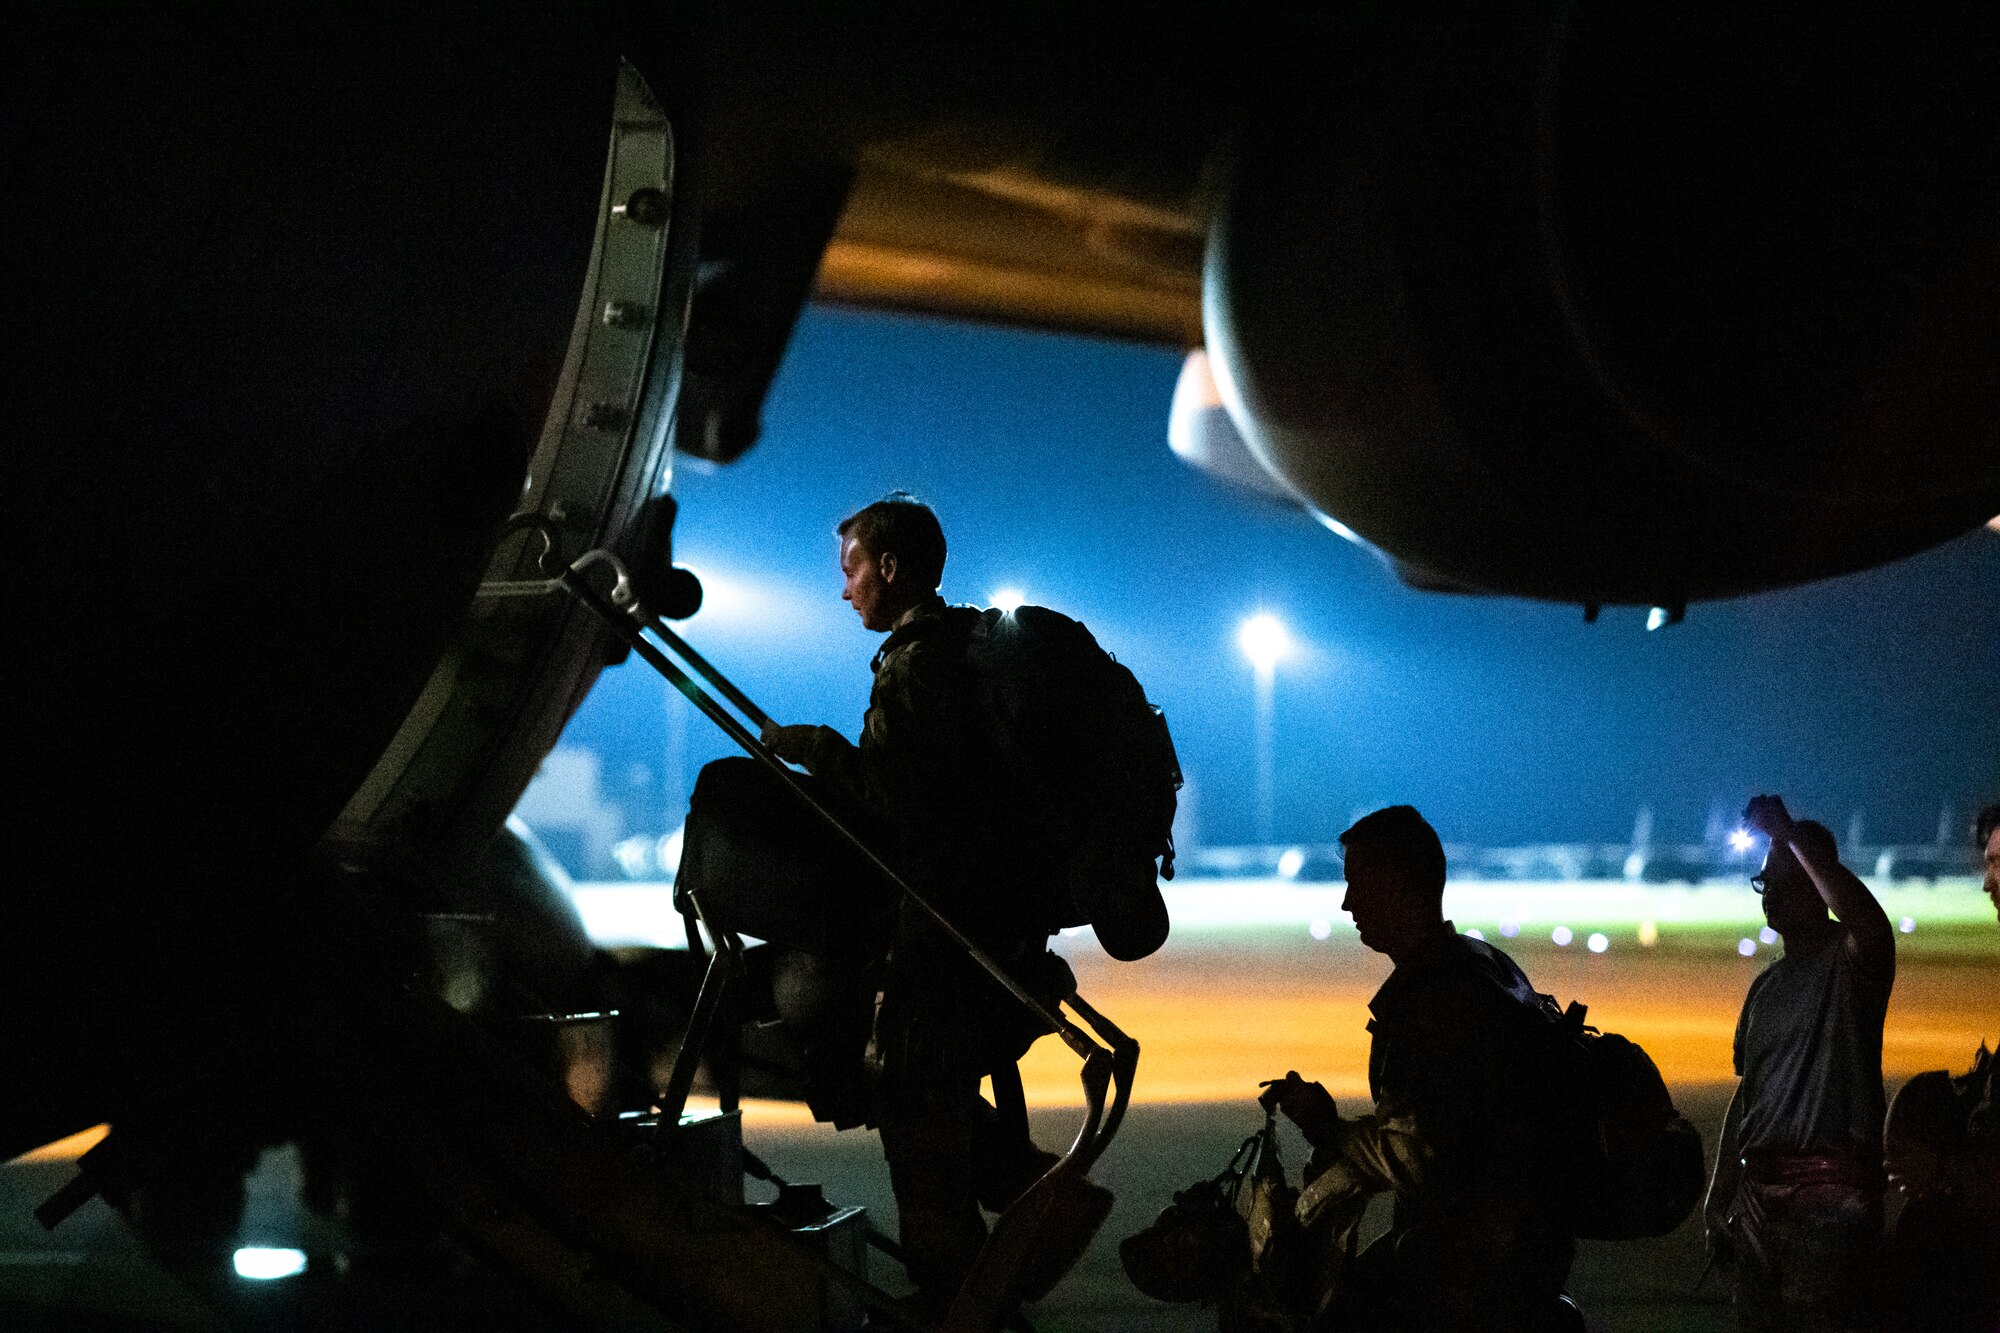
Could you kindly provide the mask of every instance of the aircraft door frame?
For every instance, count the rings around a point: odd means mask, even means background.
[[[693,270],[693,227],[687,201],[675,191],[676,143],[671,124],[637,69],[621,62],[594,244],[561,377],[525,478],[520,511],[551,523],[568,553],[601,546],[636,564],[645,560],[631,548],[656,526],[643,521],[648,505],[664,500],[671,480],[672,434]],[[574,709],[615,651],[614,641],[592,615],[558,592],[541,598],[480,594],[391,743],[327,832],[327,843],[350,854],[391,848],[443,866],[475,851],[497,832]],[[511,534],[499,542],[481,582],[497,587],[539,578],[539,540]]]

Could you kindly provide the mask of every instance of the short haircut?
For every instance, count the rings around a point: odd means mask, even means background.
[[[1987,805],[1979,811],[1976,820],[1976,848],[1983,852],[1995,829],[2000,827],[2000,801]]]
[[[1435,830],[1412,805],[1399,805],[1378,810],[1362,818],[1338,837],[1340,843],[1350,853],[1360,850],[1403,875],[1412,888],[1441,895],[1446,880],[1447,866],[1443,848]]]
[[[837,525],[836,534],[849,539],[874,556],[894,554],[901,572],[914,579],[925,589],[935,590],[941,581],[947,553],[946,541],[940,523],[931,508],[906,491],[898,490],[846,517]]]

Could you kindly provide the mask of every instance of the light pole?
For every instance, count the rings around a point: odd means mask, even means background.
[[[1275,666],[1291,650],[1291,639],[1282,622],[1269,612],[1259,612],[1243,622],[1238,631],[1238,644],[1253,666],[1255,694],[1254,750],[1256,765],[1255,792],[1256,837],[1260,844],[1273,842],[1276,779],[1274,748],[1275,740],[1274,707]]]

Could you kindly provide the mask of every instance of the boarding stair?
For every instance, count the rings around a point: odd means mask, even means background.
[[[510,531],[530,531],[541,543],[540,578],[484,586],[484,596],[537,596],[560,591],[588,609],[636,656],[662,676],[753,759],[761,763],[896,891],[935,921],[949,938],[1078,1057],[1085,1105],[1083,1120],[1066,1153],[996,1220],[981,1258],[939,1328],[950,1333],[990,1333],[1003,1327],[1020,1327],[1019,1306],[1046,1294],[1063,1276],[1104,1216],[1104,1194],[1087,1183],[1091,1168],[1114,1139],[1129,1104],[1139,1045],[1073,989],[1052,1002],[1039,997],[986,952],[899,873],[760,739],[774,722],[753,700],[641,602],[633,580],[616,556],[596,548],[564,563],[554,526],[529,513],[511,522]],[[685,926],[691,951],[709,943],[705,975],[657,1105],[631,1123],[655,1136],[692,1169],[699,1154],[735,1133],[738,1166],[778,1187],[769,1215],[794,1222],[795,1235],[824,1263],[826,1328],[862,1305],[894,1321],[898,1307],[865,1280],[865,1251],[857,1241],[897,1261],[900,1252],[855,1209],[838,1209],[775,1176],[741,1146],[734,1060],[739,1035],[717,1020],[746,965],[744,941],[712,920],[694,895],[684,895]],[[687,1115],[686,1104],[705,1061],[724,1107],[716,1118]],[[1025,1114],[1017,1073],[994,1080],[1003,1113]]]

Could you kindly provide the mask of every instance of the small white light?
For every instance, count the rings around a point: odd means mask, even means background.
[[[1291,639],[1285,627],[1275,616],[1268,613],[1257,613],[1242,623],[1238,635],[1239,646],[1249,660],[1260,670],[1269,670],[1291,650]]]
[[[1519,924],[1512,920],[1503,920],[1499,925],[1499,932],[1505,938],[1511,939],[1516,937],[1520,930]]]
[[[1609,942],[1608,938],[1604,933],[1591,933],[1587,940],[1587,947],[1591,953],[1601,954],[1607,951]]]
[[[1728,839],[1729,846],[1736,852],[1748,851],[1754,844],[1754,840],[1751,834],[1745,829],[1739,828],[1729,834]]]
[[[1295,879],[1305,865],[1305,854],[1302,849],[1294,847],[1286,850],[1280,857],[1277,864],[1278,875],[1286,879]]]
[[[1645,628],[1649,631],[1656,631],[1668,623],[1668,612],[1665,607],[1655,606],[1649,610]]]
[[[1551,939],[1558,947],[1566,947],[1570,945],[1574,937],[1572,931],[1566,926],[1559,926],[1552,930]]]
[[[295,1276],[306,1270],[308,1258],[303,1251],[291,1248],[247,1247],[236,1250],[233,1257],[234,1269],[238,1276],[250,1280],[275,1280]]]
[[[1910,916],[1903,916],[1899,923],[1899,928],[1901,933],[1908,934],[1913,933],[1916,927],[1916,923],[1914,918]]]
[[[655,844],[655,862],[663,878],[671,878],[677,872],[684,845],[685,831],[684,827],[660,836]]]
[[[1659,937],[1659,929],[1657,923],[1650,919],[1640,922],[1638,929],[1638,942],[1642,947],[1651,948],[1657,945]]]
[[[1738,954],[1746,958],[1755,955],[1758,946],[1755,940],[1745,937],[1740,940],[1737,949]]]
[[[1482,931],[1476,928],[1469,928],[1462,933],[1467,937],[1476,940],[1484,941],[1485,937]]]
[[[989,599],[991,606],[1006,614],[1012,614],[1027,602],[1023,592],[1016,588],[1008,587],[994,592]]]
[[[639,835],[618,841],[612,848],[612,853],[626,879],[644,879],[651,868],[651,857],[654,847],[654,840]]]
[[[1758,933],[1758,939],[1760,943],[1767,945],[1776,943],[1778,939],[1777,932],[1771,927],[1767,926],[1760,929]]]
[[[1312,921],[1309,925],[1309,933],[1313,939],[1323,941],[1329,938],[1332,931],[1332,924],[1329,919],[1319,918]]]

